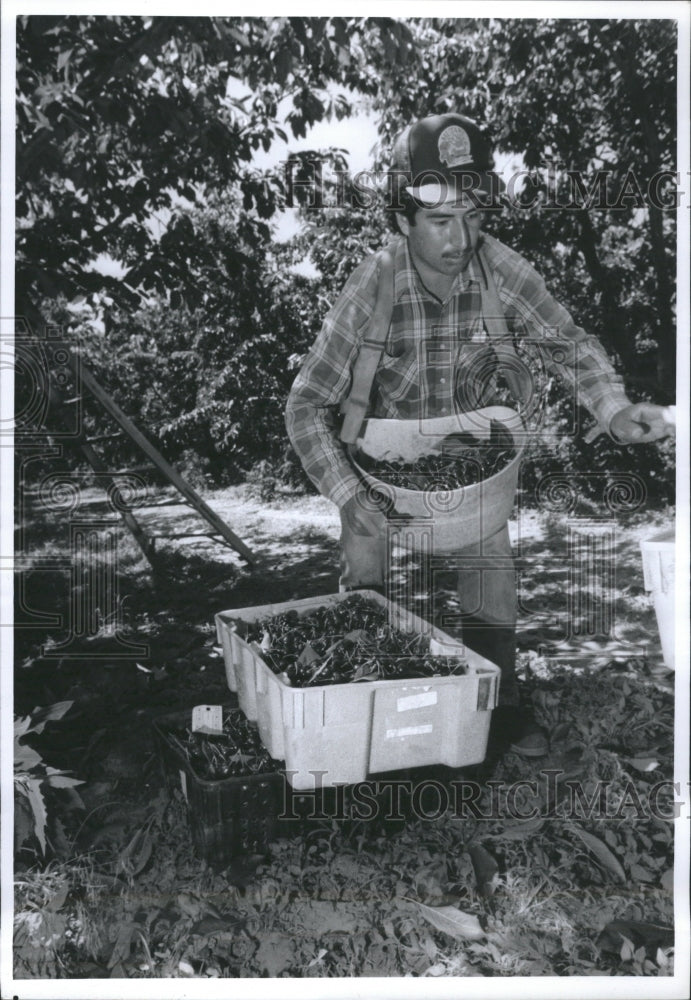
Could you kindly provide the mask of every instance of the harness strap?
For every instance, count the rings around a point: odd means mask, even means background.
[[[353,368],[351,388],[349,395],[342,405],[341,410],[344,418],[341,426],[340,440],[348,444],[354,444],[360,433],[369,404],[371,389],[389,329],[393,310],[394,294],[394,261],[392,249],[388,247],[379,253],[378,285],[374,309],[369,326]]]
[[[480,285],[483,321],[489,338],[493,343],[498,362],[514,399],[517,404],[526,404],[532,395],[533,389],[532,380],[524,364],[518,357],[515,350],[512,337],[506,323],[503,306],[500,301],[494,279],[483,249],[478,247],[476,256],[483,279]]]

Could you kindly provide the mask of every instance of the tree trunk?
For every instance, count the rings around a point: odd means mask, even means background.
[[[630,376],[636,367],[636,356],[634,344],[621,323],[621,313],[618,300],[612,289],[612,284],[609,272],[600,259],[598,251],[598,238],[588,211],[584,209],[577,214],[580,233],[577,245],[583,254],[587,270],[600,297],[604,324],[607,328],[609,341],[620,356],[624,369]]]
[[[665,397],[661,402],[674,402],[675,394],[676,347],[676,326],[672,304],[673,288],[666,257],[662,218],[662,209],[648,202],[647,210],[652,252],[652,260],[656,281],[655,303],[657,315],[657,379],[658,387]],[[660,141],[654,126],[645,112],[649,105],[643,84],[636,68],[638,64],[636,57],[638,39],[635,22],[628,22],[627,27],[627,51],[624,58],[619,53],[615,57],[624,75],[629,91],[629,105],[631,128],[636,129],[634,109],[638,112],[646,153],[646,183],[662,167]]]

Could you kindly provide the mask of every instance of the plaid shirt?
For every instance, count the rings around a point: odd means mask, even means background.
[[[390,246],[394,254],[394,307],[390,326],[372,389],[369,416],[404,419],[444,416],[490,404],[497,370],[496,356],[484,330],[481,306],[480,275],[475,257],[456,279],[443,303],[425,289],[411,260],[406,239],[398,235]],[[330,312],[293,385],[287,404],[286,421],[290,439],[307,473],[322,494],[341,506],[362,487],[339,439],[339,406],[349,395],[353,366],[370,321],[376,296],[378,260],[374,254],[357,266]],[[603,428],[608,428],[612,417],[630,402],[600,342],[575,325],[570,315],[548,292],[542,278],[524,258],[495,239],[483,233],[482,244],[517,352],[541,359],[547,371],[562,377]]]

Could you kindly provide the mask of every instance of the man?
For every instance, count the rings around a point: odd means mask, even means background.
[[[482,231],[483,208],[494,203],[503,185],[492,169],[491,148],[482,130],[461,114],[428,117],[409,126],[394,143],[394,205],[399,233],[384,255],[372,255],[354,271],[328,316],[291,390],[286,415],[289,437],[305,469],[322,494],[337,503],[341,517],[341,588],[383,586],[389,564],[385,541],[387,515],[373,506],[342,442],[339,414],[351,391],[356,360],[376,332],[371,327],[373,314],[382,326],[381,291],[384,282],[392,282],[390,303],[383,311],[382,352],[364,385],[368,416],[401,419],[447,416],[489,404],[496,375],[510,358],[505,378],[518,394],[527,382],[510,344],[493,345],[487,333],[500,322],[513,341],[527,337],[536,344],[547,368],[563,377],[604,430],[621,443],[653,441],[669,433],[662,407],[647,403],[631,404],[600,343],[581,329],[547,291],[544,282],[524,258]],[[468,561],[468,570],[458,572],[458,588],[464,643],[501,667],[500,695],[492,726],[510,749],[525,756],[538,757],[548,752],[546,735],[520,703],[515,674],[516,587],[507,527],[456,554],[453,565]],[[501,317],[487,314],[488,288]]]

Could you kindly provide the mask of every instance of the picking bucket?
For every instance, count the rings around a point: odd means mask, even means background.
[[[675,554],[674,529],[670,529],[645,540],[640,543],[642,557],[645,589],[652,592],[664,662],[669,669],[675,669],[675,616],[674,612]]]
[[[504,526],[512,511],[522,453],[525,446],[524,428],[519,414],[510,408],[496,406],[446,417],[407,420],[367,419],[365,433],[351,450],[351,458],[365,483],[392,504],[397,515],[401,515],[399,544],[404,548],[440,554],[456,551],[493,535]],[[466,432],[481,442],[490,440],[492,421],[500,422],[511,435],[516,454],[506,466],[494,475],[477,483],[453,490],[437,491],[432,484],[428,490],[410,490],[387,484],[364,470],[357,460],[358,450],[375,460],[412,462],[435,451],[447,435]]]

